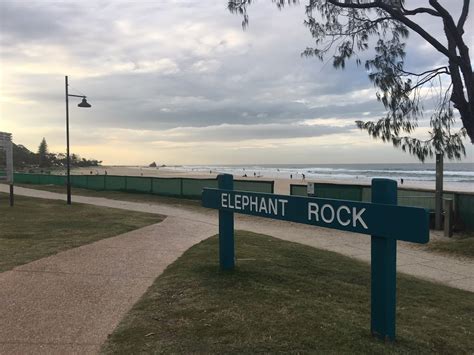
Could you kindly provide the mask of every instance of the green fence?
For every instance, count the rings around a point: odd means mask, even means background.
[[[455,202],[456,215],[459,220],[463,225],[466,230],[474,231],[474,194],[455,194],[455,198],[454,202]]]
[[[364,185],[351,185],[320,183],[314,183],[315,197],[371,202],[371,190],[370,186]],[[474,230],[474,194],[459,192],[444,191],[443,196],[444,199],[453,199],[454,203],[455,217],[457,226],[470,231]],[[398,188],[398,204],[404,206],[409,206],[425,208],[432,210],[435,208],[435,193],[434,191],[411,188]],[[300,185],[292,184],[290,187],[290,195],[307,196],[307,185]]]
[[[137,176],[88,175],[71,175],[71,186],[99,191],[103,190],[147,193],[152,194],[196,199],[200,199],[203,188],[217,188],[217,179],[172,178],[145,177]],[[66,176],[62,175],[52,175],[21,173],[15,173],[15,182],[21,184],[66,185]],[[234,188],[239,190],[266,193],[274,193],[274,181],[234,180]]]

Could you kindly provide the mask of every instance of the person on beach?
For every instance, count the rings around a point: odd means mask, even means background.
[[[305,174],[302,174],[302,181],[306,180],[305,179]]]
[[[404,179],[402,178],[399,180],[401,181],[401,185],[403,185],[404,181]]]
[[[292,179],[293,175],[291,173],[290,175],[290,179]]]

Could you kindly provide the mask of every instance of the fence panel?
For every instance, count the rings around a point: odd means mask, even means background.
[[[290,184],[290,195],[299,196],[307,196],[307,185],[302,185]]]
[[[461,222],[465,229],[470,231],[474,231],[474,194],[466,194],[458,193],[456,197],[457,204],[456,208],[458,217],[461,221]]]
[[[88,187],[88,183],[87,180],[88,176],[82,175],[72,175],[70,176],[71,182],[71,186],[81,188],[86,188]]]
[[[272,181],[265,181],[245,180],[234,180],[234,189],[237,190],[254,192],[267,193],[273,193],[274,191],[274,182]]]
[[[362,201],[367,202],[371,202],[371,187],[369,186],[363,186],[362,189]]]
[[[126,191],[143,192],[150,193],[151,191],[151,184],[152,178],[150,177],[133,177],[127,176],[126,179]]]
[[[14,180],[16,183],[35,184],[39,184],[40,182],[40,176],[36,174],[19,173],[15,173],[14,176]]]
[[[89,189],[96,190],[104,190],[105,188],[105,176],[103,175],[89,175],[87,179],[87,184],[88,184],[87,188]]]
[[[325,198],[338,199],[358,201],[362,201],[362,186],[354,185],[345,185],[333,184],[319,183],[315,183],[314,190],[316,197]]]
[[[66,184],[66,176],[62,175],[50,175],[50,182],[51,184],[61,186],[65,186]]]
[[[105,187],[104,185],[105,190],[109,190],[116,191],[126,190],[126,184],[125,177],[123,176],[115,176],[107,175],[105,178]]]
[[[190,198],[201,198],[203,188],[218,188],[217,179],[198,179],[182,178],[182,196]]]
[[[152,192],[153,194],[169,196],[182,196],[181,185],[181,178],[153,178],[153,183]]]

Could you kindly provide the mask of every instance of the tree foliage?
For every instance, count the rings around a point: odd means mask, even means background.
[[[66,166],[66,154],[62,153],[50,153],[46,141],[43,137],[38,149],[38,153],[32,152],[22,145],[13,143],[13,158],[14,168],[18,169],[29,168],[34,168],[38,167],[43,168],[62,168]],[[74,167],[81,167],[98,166],[103,162],[95,159],[89,159],[83,158],[76,154],[71,154],[70,158],[71,166]],[[0,153],[0,167],[5,165],[5,155]]]
[[[50,156],[47,143],[44,137],[43,138],[38,148],[38,154],[37,152],[38,160],[38,166],[42,168],[42,167],[46,167],[50,166]]]
[[[354,59],[358,65],[364,65],[370,80],[377,90],[376,97],[386,108],[386,115],[376,121],[356,121],[357,126],[375,138],[379,138],[415,155],[421,160],[436,153],[442,153],[450,159],[460,159],[465,153],[463,139],[467,134],[474,144],[474,79],[468,47],[465,42],[465,27],[468,16],[470,0],[463,0],[457,20],[445,7],[435,0],[429,0],[426,7],[407,8],[404,0],[308,0],[306,7],[306,18],[305,22],[315,41],[315,48],[306,48],[301,55],[318,57],[321,61],[331,55],[334,67],[344,69],[347,60]],[[405,68],[406,45],[405,41],[410,32],[415,32],[440,53],[444,64],[419,72],[410,71]],[[425,112],[423,98],[436,91],[435,99],[437,103],[435,108],[430,110],[430,122],[429,139],[422,140],[412,137],[420,119]],[[247,8],[253,0],[229,0],[228,7],[229,11],[243,15],[243,28],[249,24]],[[420,19],[428,17],[442,25],[445,37],[435,37],[422,27]],[[289,4],[297,3],[299,0],[271,0],[280,8]],[[361,53],[373,49],[373,57],[364,61],[360,57]],[[463,128],[457,131],[453,128],[457,114],[461,119]]]

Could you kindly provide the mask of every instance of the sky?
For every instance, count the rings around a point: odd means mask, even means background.
[[[263,164],[384,163],[417,162],[416,158],[370,137],[355,127],[354,120],[374,120],[384,115],[383,106],[375,100],[375,90],[363,68],[349,62],[345,70],[334,70],[331,61],[300,57],[303,50],[315,44],[305,25],[304,3],[278,10],[270,0],[258,0],[249,9],[250,25],[244,32],[240,16],[229,13],[226,0],[95,1],[0,0],[0,130],[13,133],[14,141],[35,151],[44,136],[52,152],[65,152],[65,74],[69,77],[69,94],[86,95],[92,109],[77,108],[80,99],[70,97],[70,123],[71,151],[84,157],[102,160],[104,164],[131,165],[155,162],[159,164]],[[443,57],[413,33],[407,43],[407,68],[416,71],[442,62]],[[424,18],[424,24],[431,34],[442,36],[440,23]],[[463,162],[474,162],[474,146],[466,140],[467,156]],[[428,128],[426,120],[421,120],[418,135],[422,138]],[[457,2],[444,1],[456,13]]]

